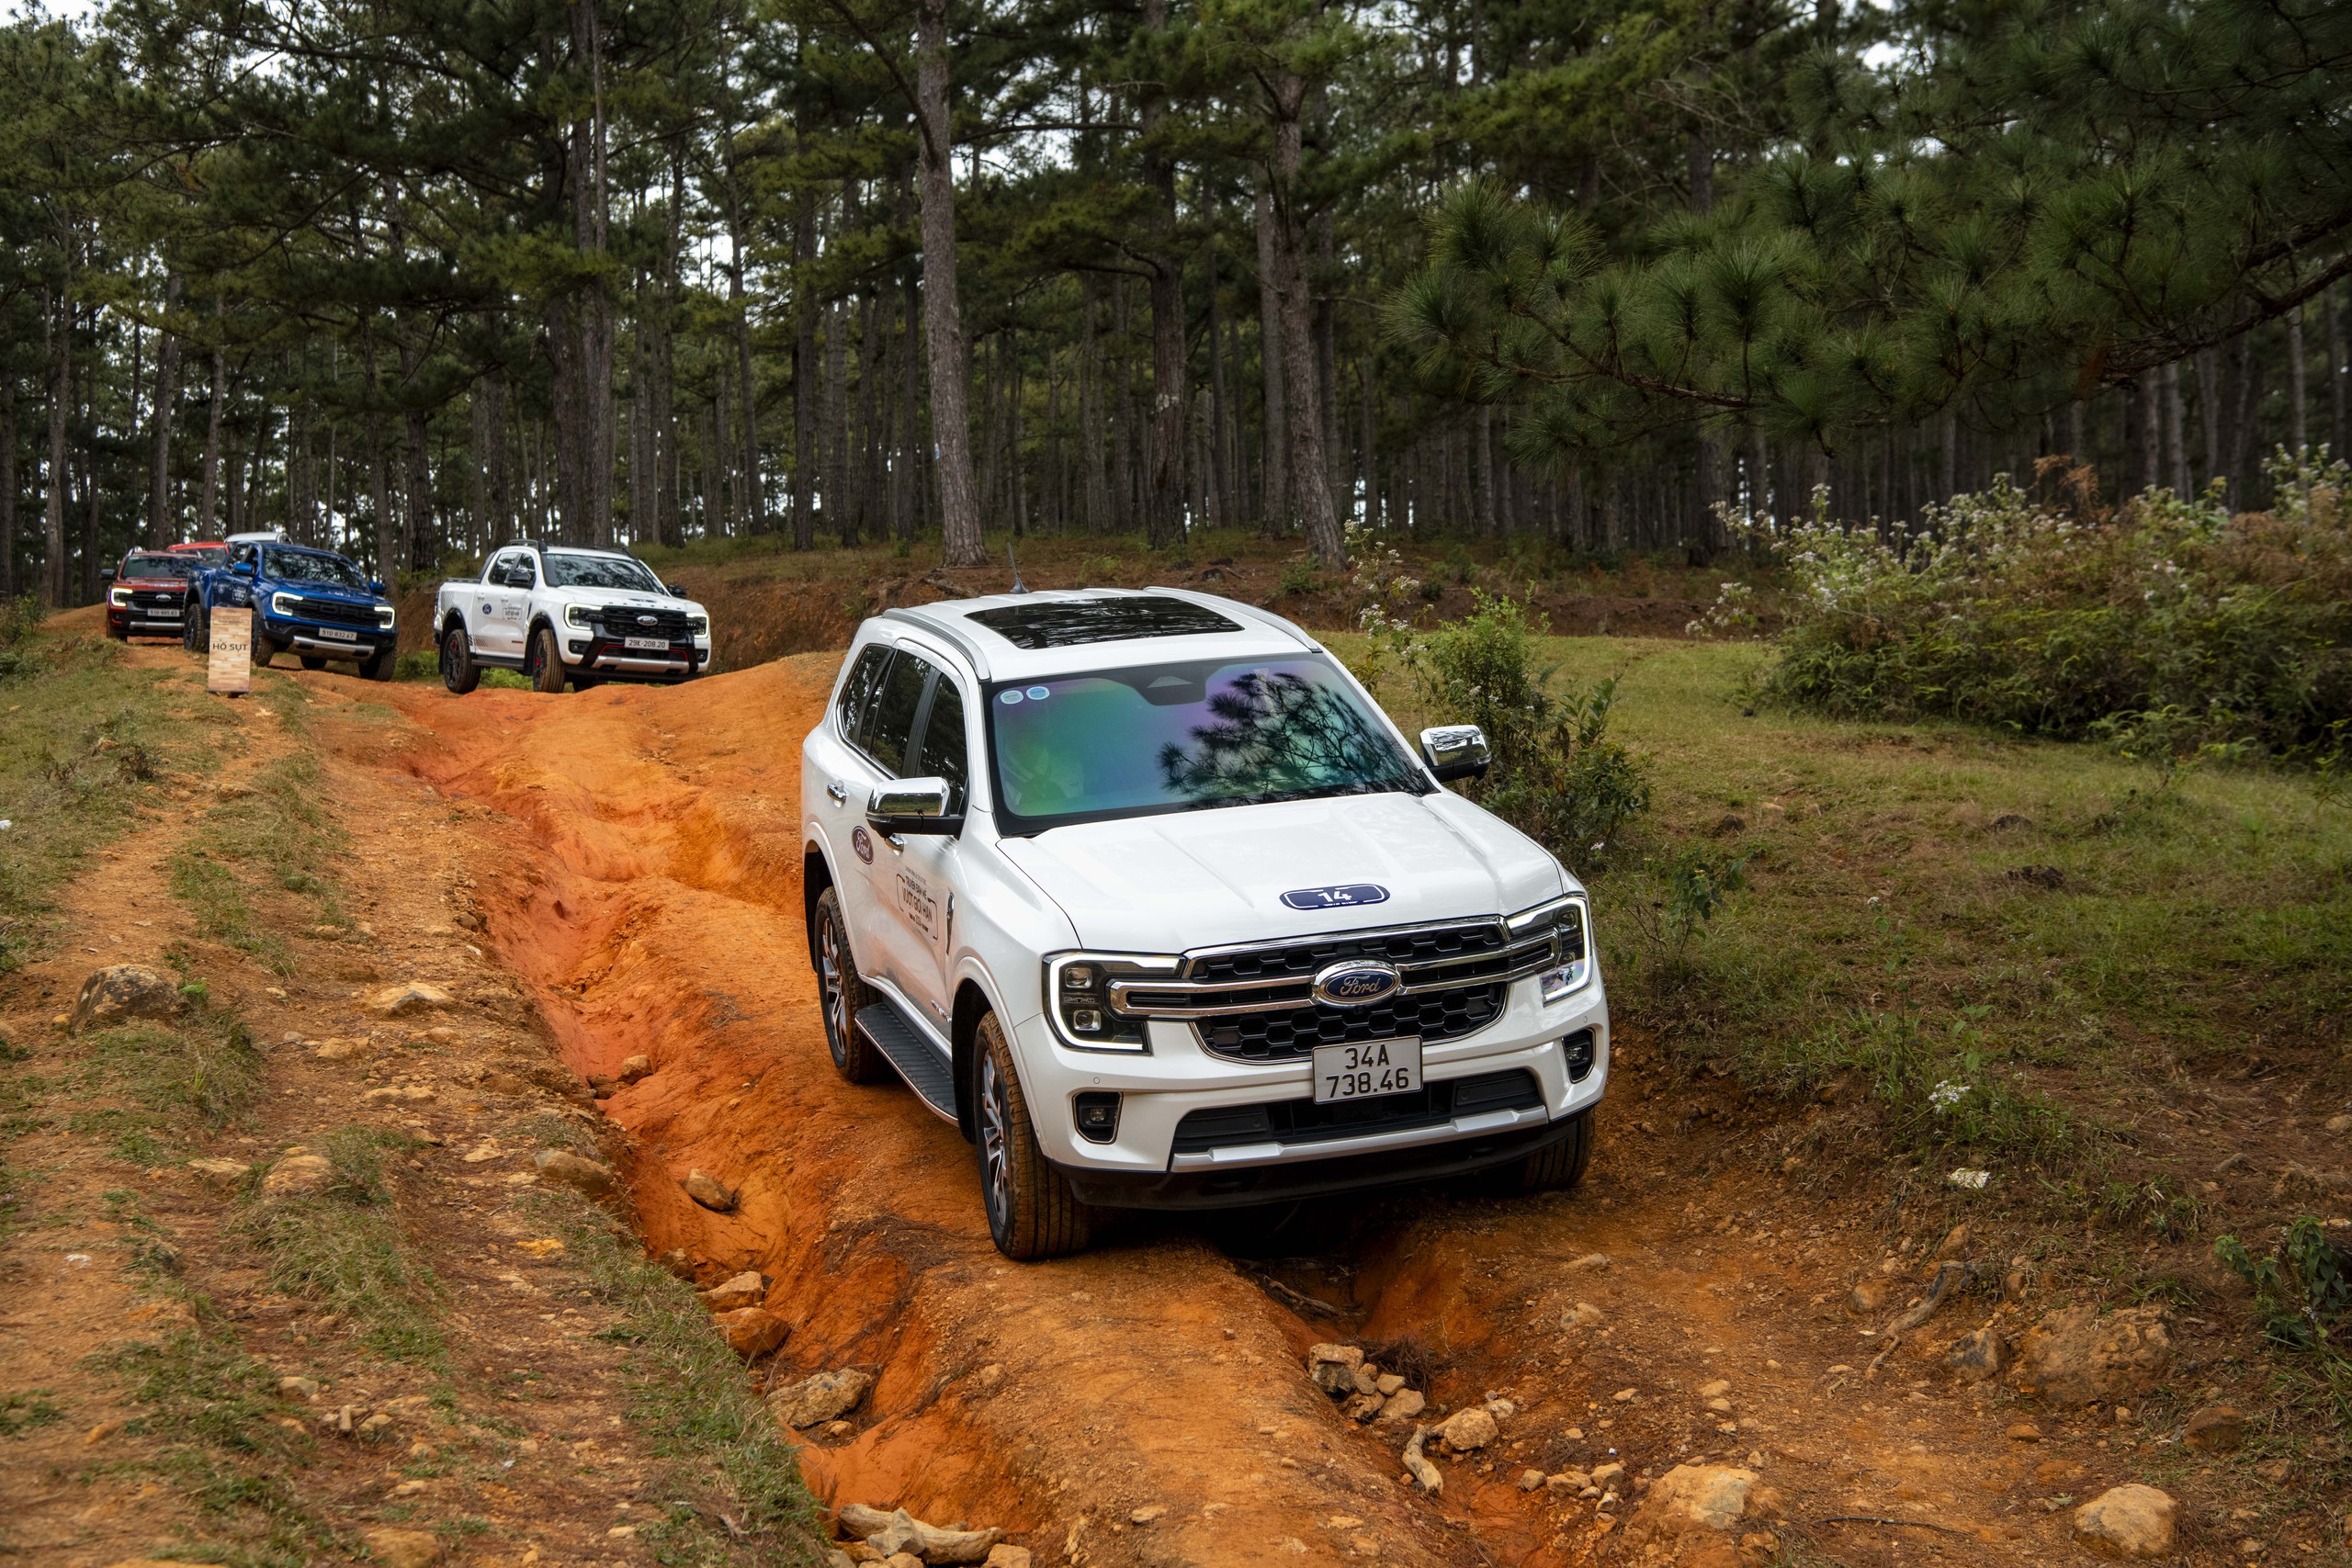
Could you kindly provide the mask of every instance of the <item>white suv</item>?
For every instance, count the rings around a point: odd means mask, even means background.
[[[1608,1019],[1584,889],[1537,843],[1442,784],[1485,771],[1486,739],[1469,726],[1424,731],[1417,753],[1342,665],[1295,626],[1252,607],[1206,595],[1158,590],[1023,593],[891,610],[860,627],[824,720],[803,743],[805,883],[809,939],[834,1066],[855,1083],[896,1075],[977,1145],[985,1208],[998,1247],[1021,1259],[1081,1248],[1102,1207],[1204,1208],[1257,1203],[1489,1168],[1513,1190],[1573,1186],[1588,1165],[1608,1066]]]
[[[713,648],[708,614],[626,551],[525,541],[491,553],[479,578],[446,581],[437,592],[434,627],[441,672],[448,691],[461,694],[474,690],[485,667],[522,672],[542,693],[561,693],[567,682],[580,690],[607,680],[677,683],[708,670]]]

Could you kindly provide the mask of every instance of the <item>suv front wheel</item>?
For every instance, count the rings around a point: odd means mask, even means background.
[[[1566,1136],[1517,1161],[1496,1168],[1494,1178],[1497,1188],[1503,1193],[1531,1193],[1547,1190],[1570,1190],[1580,1184],[1589,1168],[1596,1141],[1596,1108],[1589,1108],[1571,1118],[1573,1128]]]
[[[983,1197],[992,1238],[1001,1253],[1016,1260],[1036,1260],[1077,1252],[1088,1246],[1094,1221],[1093,1211],[1076,1197],[1062,1176],[1041,1152],[1003,1032],[992,1011],[979,1021],[976,1044],[978,1153]]]

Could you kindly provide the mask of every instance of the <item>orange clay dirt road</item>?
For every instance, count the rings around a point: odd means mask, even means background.
[[[898,1086],[853,1088],[834,1076],[823,1045],[803,935],[797,814],[799,741],[822,710],[837,659],[808,654],[673,690],[607,689],[563,697],[301,677],[321,703],[391,704],[408,719],[330,766],[404,771],[472,809],[413,831],[461,834],[494,957],[536,995],[572,1071],[605,1075],[644,1052],[656,1070],[605,1102],[650,1249],[683,1249],[703,1282],[756,1268],[792,1334],[755,1378],[858,1364],[880,1380],[846,1422],[808,1434],[802,1463],[820,1500],[905,1506],[932,1522],[1001,1526],[1042,1563],[1555,1563],[1664,1559],[1627,1531],[1646,1479],[1701,1458],[1758,1470],[1779,1515],[1681,1551],[1684,1562],[2029,1562],[2078,1555],[2049,1498],[2134,1479],[2130,1444],[2113,1431],[2039,1416],[2041,1442],[2012,1441],[2007,1395],[1952,1383],[1933,1354],[1991,1309],[1965,1303],[1883,1363],[1840,1307],[1857,1280],[1895,1271],[1875,1213],[1783,1186],[1773,1134],[1741,1132],[1728,1100],[1691,1132],[1695,1089],[1664,1080],[1634,1020],[1626,1020],[1599,1157],[1580,1193],[1508,1201],[1442,1190],[1208,1220],[1142,1216],[1122,1224],[1085,1257],[1030,1267],[1004,1262],[988,1242],[969,1147]],[[1305,1375],[1306,1350],[1322,1339],[1359,1344],[1427,1392],[1430,1419],[1497,1395],[1516,1406],[1483,1453],[1438,1460],[1443,1491],[1427,1496],[1399,1464],[1412,1424],[1356,1427]],[[679,1190],[693,1167],[741,1190],[735,1213],[707,1213]],[[1623,1464],[1603,1496],[1521,1478]]]

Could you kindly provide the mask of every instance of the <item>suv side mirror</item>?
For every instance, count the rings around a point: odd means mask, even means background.
[[[383,580],[370,580],[368,583],[369,592],[376,596],[381,597],[387,595],[387,587]]]
[[[112,568],[103,568],[98,574],[102,581],[111,582],[117,578],[117,570]]]
[[[249,559],[234,562],[231,568],[232,574],[249,578],[256,575],[256,564]]]
[[[535,575],[530,566],[518,564],[509,567],[504,574],[503,585],[510,588],[529,589],[535,587]]]
[[[681,599],[689,597],[682,585],[674,583],[664,583],[665,592],[671,596]]]
[[[949,836],[959,834],[965,820],[948,782],[940,776],[890,781],[874,790],[869,798],[866,821],[877,831],[887,834],[912,834]]]
[[[1464,778],[1482,778],[1488,771],[1491,760],[1489,745],[1482,728],[1473,724],[1424,728],[1419,735],[1420,750],[1431,773],[1440,784]]]

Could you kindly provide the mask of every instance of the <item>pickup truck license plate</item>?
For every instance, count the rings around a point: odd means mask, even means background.
[[[1413,1092],[1422,1088],[1421,1043],[1418,1037],[1403,1038],[1317,1047],[1313,1051],[1314,1102],[1325,1103]]]
[[[345,641],[356,641],[358,635],[356,631],[347,628],[327,626],[319,628],[319,635],[327,638]]]
[[[627,649],[633,650],[667,651],[671,646],[667,638],[660,637],[626,637],[624,640]]]

